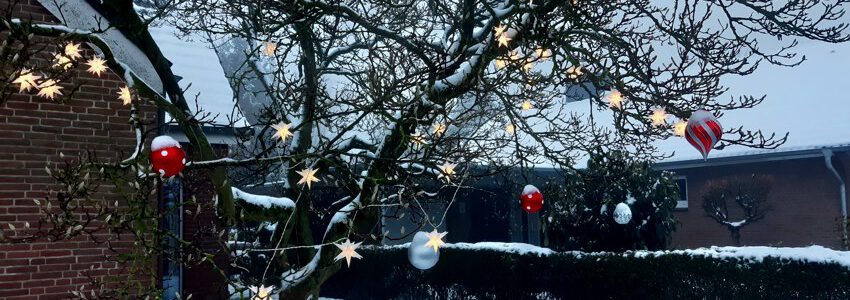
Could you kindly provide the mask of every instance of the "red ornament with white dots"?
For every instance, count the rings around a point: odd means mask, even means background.
[[[179,174],[184,168],[186,164],[186,155],[179,143],[179,142],[168,136],[157,136],[151,143],[150,161],[152,166],[152,170],[164,178],[169,178]]]
[[[542,209],[544,203],[542,193],[535,186],[531,185],[526,185],[520,197],[520,202],[521,208],[525,211],[529,213],[535,213]]]

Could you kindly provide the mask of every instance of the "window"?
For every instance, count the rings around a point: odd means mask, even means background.
[[[679,195],[676,207],[676,209],[688,209],[687,186],[687,181],[686,177],[682,176],[675,176],[674,179],[678,185],[679,191]]]

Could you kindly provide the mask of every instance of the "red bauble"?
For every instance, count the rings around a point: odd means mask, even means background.
[[[156,172],[165,178],[169,178],[179,174],[184,168],[186,164],[186,155],[177,141],[168,136],[159,136],[154,138],[151,144],[151,148],[150,159],[153,171]]]
[[[520,202],[521,208],[525,211],[529,213],[534,213],[540,210],[543,206],[543,197],[541,192],[537,188],[532,185],[526,185],[520,197]]]
[[[688,142],[698,150],[703,157],[705,159],[712,148],[720,141],[723,131],[721,125],[713,114],[704,110],[696,110],[691,116],[687,123],[685,136]]]

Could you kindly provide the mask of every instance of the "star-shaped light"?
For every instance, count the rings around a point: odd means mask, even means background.
[[[445,124],[439,123],[433,125],[433,131],[436,135],[440,135],[444,133],[445,132],[447,128]]]
[[[507,123],[505,127],[505,131],[510,135],[513,135],[515,132],[515,126],[511,123]]]
[[[415,133],[411,135],[411,140],[414,144],[416,146],[420,146],[424,144],[425,144],[425,137],[423,134],[419,133]]]
[[[42,77],[33,74],[29,69],[22,69],[19,76],[12,82],[20,85],[19,92],[28,92],[33,88],[37,87],[36,81]]]
[[[425,245],[425,247],[432,247],[436,253],[437,251],[438,253],[438,248],[441,246],[445,245],[445,244],[442,239],[447,233],[448,232],[444,232],[440,233],[435,228],[432,232],[428,233],[427,232],[428,241]]]
[[[622,94],[617,90],[612,90],[608,97],[610,107],[620,109],[622,108],[622,104],[623,98]]]
[[[495,65],[498,71],[499,70],[504,69],[507,65],[507,63],[505,59],[501,58],[496,58],[495,61]]]
[[[64,55],[68,57],[68,58],[72,60],[77,59],[83,57],[80,53],[80,44],[78,43],[69,43],[65,45],[64,50]]]
[[[272,126],[276,131],[274,135],[276,137],[283,141],[292,136],[293,134],[290,130],[290,124],[285,124],[287,123],[280,122],[280,123],[272,125]]]
[[[531,101],[527,100],[522,103],[521,108],[523,111],[527,111],[533,108],[533,104]]]
[[[681,137],[685,136],[687,125],[687,121],[681,118],[678,122],[673,125],[673,131],[676,136],[680,136]]]
[[[568,77],[571,79],[576,79],[580,77],[580,76],[584,74],[582,70],[581,66],[571,66],[571,67],[567,69]]]
[[[262,285],[260,286],[253,286],[249,287],[252,296],[251,300],[270,300],[271,298],[271,294],[274,288],[273,286],[266,286]]]
[[[654,110],[653,111],[649,118],[652,122],[652,125],[658,126],[662,126],[666,124],[667,113],[666,112],[663,108],[658,108]]]
[[[494,28],[495,37],[496,36],[500,36],[506,31],[507,27],[506,25],[501,25],[500,23],[500,25]]]
[[[349,268],[350,264],[352,258],[357,258],[361,260],[362,256],[358,254],[355,250],[359,247],[362,242],[356,243],[351,242],[348,238],[342,243],[335,243],[334,245],[338,247],[342,252],[336,256],[334,260],[337,261],[344,258],[346,261]]]
[[[66,70],[71,68],[72,67],[71,60],[68,56],[61,54],[58,53],[54,55],[54,62],[53,67],[56,68],[61,68]]]
[[[456,164],[446,162],[439,166],[438,165],[438,169],[439,169],[441,173],[438,177],[445,177],[449,180],[451,176],[455,174],[455,170]]]
[[[90,67],[86,70],[90,73],[99,76],[109,68],[106,66],[106,62],[105,60],[100,58],[101,57],[92,57],[91,59],[87,61],[87,63],[86,64]]]
[[[263,43],[263,53],[268,56],[275,56],[276,51],[277,47],[277,43],[267,41]]]
[[[306,184],[310,189],[311,187],[311,183],[320,181],[316,174],[318,171],[318,169],[313,169],[309,167],[303,170],[295,172],[301,175],[301,179],[296,183],[300,185],[302,184]]]
[[[509,43],[512,39],[508,37],[507,36],[505,33],[500,34],[498,40],[498,44],[501,48],[502,46],[506,47],[509,47]]]
[[[544,60],[549,58],[553,55],[552,54],[551,50],[546,49],[541,47],[542,48],[538,48],[535,50],[535,54],[538,59]]]
[[[132,95],[130,90],[128,86],[123,86],[125,87],[120,88],[119,93],[118,91],[119,98],[124,103],[122,104],[127,105],[131,104],[132,100]]]
[[[48,99],[54,99],[58,95],[63,95],[61,91],[62,87],[58,85],[57,81],[50,79],[45,81],[38,85],[39,91],[37,95],[42,96]]]

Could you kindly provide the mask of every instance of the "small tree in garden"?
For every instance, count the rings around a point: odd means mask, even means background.
[[[222,248],[233,256],[232,268],[257,272],[220,272],[237,293],[268,284],[284,299],[317,298],[323,282],[344,266],[340,255],[353,260],[358,243],[379,243],[384,237],[398,238],[406,234],[380,230],[383,207],[409,207],[426,232],[442,226],[442,213],[431,217],[423,206],[442,190],[458,191],[470,177],[485,176],[510,168],[546,164],[571,171],[577,157],[604,149],[611,154],[595,154],[588,169],[566,182],[550,212],[551,243],[557,247],[593,250],[657,249],[663,247],[674,224],[669,214],[675,204],[676,189],[667,175],[652,172],[645,161],[661,157],[652,142],[681,135],[682,123],[696,110],[705,109],[714,113],[757,106],[764,97],[726,97],[720,78],[751,74],[761,62],[795,66],[803,60],[790,52],[797,37],[829,42],[847,41],[841,1],[799,0],[779,5],[762,1],[677,1],[673,4],[641,0],[600,1],[588,0],[465,0],[219,1],[197,0],[139,1],[104,0],[91,3],[147,55],[163,82],[166,95],[153,94],[140,84],[130,86],[131,107],[145,95],[185,131],[193,152],[187,169],[209,176],[215,199],[187,199],[184,207],[215,211],[218,221],[212,236],[233,239]],[[167,61],[144,28],[149,24],[174,26],[191,38],[203,40],[217,51],[235,94],[234,107],[256,132],[240,140],[231,158],[218,159],[201,127],[209,116],[193,111]],[[147,199],[160,179],[140,152],[120,162],[76,162],[98,171],[90,182],[120,178],[129,199]],[[7,18],[0,22],[14,44],[28,44],[30,33],[91,42],[103,49],[108,65],[132,83],[132,70],[124,70],[92,31],[74,30]],[[154,223],[159,214],[106,211],[97,216],[117,215],[104,226],[133,232],[140,239],[169,234],[141,224]],[[726,129],[718,147],[733,145],[772,149],[784,143],[784,136],[739,127]],[[2,47],[4,92],[6,96],[15,92],[25,63],[8,52],[31,47]],[[615,204],[624,202],[630,206],[634,217],[625,226],[610,223]],[[183,242],[184,263],[209,262],[213,255]],[[260,195],[246,192],[246,187],[276,184],[279,192]],[[158,243],[142,243],[153,256],[164,251]],[[136,119],[139,147],[150,144]],[[612,124],[598,124],[597,114],[611,114]],[[335,199],[323,202],[321,188],[332,190]],[[763,46],[765,41],[788,41],[774,48]],[[422,185],[423,180],[440,180],[438,185]],[[8,241],[20,240],[15,233],[6,235]],[[560,225],[570,232],[553,231]]]
[[[743,227],[763,219],[770,207],[767,202],[769,194],[773,184],[773,177],[766,175],[758,175],[754,174],[750,176],[734,176],[727,178],[715,180],[708,183],[703,198],[702,206],[707,216],[711,218],[728,229],[736,244],[740,245],[740,231]],[[738,212],[729,210],[730,202],[738,206]]]
[[[655,250],[664,248],[669,242],[670,236],[675,229],[677,223],[672,214],[678,199],[678,187],[669,173],[652,170],[650,162],[630,160],[626,153],[615,151],[607,153],[594,155],[588,163],[587,168],[568,175],[563,185],[549,187],[550,208],[544,216],[546,242],[549,247],[561,250],[608,251],[619,251],[641,249]],[[616,206],[622,203],[628,206],[632,215],[631,220],[625,224],[618,224],[613,217]]]

